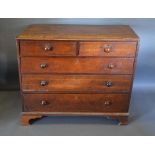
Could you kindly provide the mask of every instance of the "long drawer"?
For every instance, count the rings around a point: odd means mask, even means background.
[[[25,58],[21,58],[21,72],[24,73],[75,73],[94,74],[131,74],[133,73],[133,69],[134,59],[132,58],[85,58],[87,57],[81,58],[67,58],[69,57],[63,58],[39,58],[27,57],[23,57]]]
[[[26,75],[22,75],[22,90],[25,92],[30,92],[34,91],[41,92],[66,92],[66,91],[71,93],[74,92],[122,92],[129,92],[130,90],[131,83],[132,79],[132,76],[128,75],[80,75],[34,75],[30,75],[24,74]]]
[[[24,94],[24,111],[39,112],[87,112],[126,112],[128,111],[129,103],[129,95],[127,94],[79,94]]]
[[[110,57],[108,56],[121,57],[133,57],[135,56],[136,48],[137,43],[135,42],[80,42],[80,50],[79,55],[82,56],[105,56]]]

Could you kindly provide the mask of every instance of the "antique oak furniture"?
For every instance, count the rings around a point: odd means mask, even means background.
[[[128,124],[128,113],[132,87],[139,40],[138,37],[130,27],[125,25],[118,25],[114,26],[110,25],[100,25],[96,26],[90,25],[46,25],[40,24],[38,25],[31,25],[21,34],[17,38],[18,59],[20,80],[20,86],[23,102],[22,106],[21,123],[24,125],[28,125],[31,120],[47,116],[57,115],[58,116],[104,116],[110,118],[119,120],[120,124]]]

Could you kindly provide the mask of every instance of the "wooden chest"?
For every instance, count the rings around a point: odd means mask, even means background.
[[[65,116],[104,116],[120,120],[120,124],[128,124],[128,114],[133,80],[138,46],[138,37],[129,26],[118,25],[114,26],[108,25],[101,26],[71,25],[30,25],[24,32],[17,37],[18,60],[20,80],[20,87],[23,100],[22,108],[21,123],[24,125],[28,125],[32,119],[40,118],[44,116],[50,116],[54,115]]]

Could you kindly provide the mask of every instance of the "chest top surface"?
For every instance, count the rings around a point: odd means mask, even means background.
[[[138,36],[135,33],[130,27],[131,26],[123,25],[60,25],[40,24],[33,24],[35,25],[31,25],[25,29],[25,31],[19,35],[18,34],[17,39],[26,40],[76,40],[83,41],[90,40],[111,41],[136,41],[138,40]]]

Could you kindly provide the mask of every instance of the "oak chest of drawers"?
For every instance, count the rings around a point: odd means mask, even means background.
[[[20,81],[20,87],[23,100],[22,107],[21,121],[23,125],[28,125],[32,119],[40,118],[44,116],[50,116],[54,115],[63,116],[104,116],[119,120],[120,124],[128,124],[128,113],[130,101],[133,80],[138,46],[138,37],[130,27],[121,25],[112,26],[108,25],[101,26],[60,25],[30,25],[24,32],[17,37],[18,58]]]

